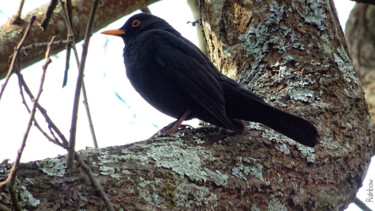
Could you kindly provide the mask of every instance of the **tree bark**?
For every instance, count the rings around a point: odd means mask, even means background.
[[[346,37],[348,44],[352,61],[362,85],[365,92],[365,96],[369,107],[370,115],[372,116],[371,123],[374,124],[375,122],[375,57],[375,46],[374,42],[375,38],[375,18],[375,6],[371,5],[357,3],[351,12],[348,20],[346,24]]]
[[[315,147],[314,162],[296,166],[295,171],[304,172],[291,174],[285,171],[282,166],[274,166],[267,172],[271,175],[280,175],[284,184],[291,184],[289,190],[284,186],[281,196],[276,198],[288,208],[343,209],[355,195],[367,170],[371,157],[374,153],[374,142],[370,138],[368,109],[354,69],[350,62],[344,37],[340,27],[334,5],[332,1],[273,1],[268,3],[253,1],[237,1],[233,3],[226,1],[215,2],[202,0],[202,17],[212,61],[225,73],[231,76],[275,106],[310,120],[318,128],[321,139],[319,147]],[[274,200],[274,194],[265,195],[259,200],[251,199],[258,207],[267,208],[267,202]],[[269,161],[283,160],[284,156],[281,149],[278,154],[272,153],[273,147],[262,152],[271,155]],[[278,190],[272,186],[277,184],[270,184],[270,190]],[[267,160],[262,160],[263,165]]]
[[[217,67],[275,106],[311,121],[318,129],[320,136],[320,144],[314,148],[305,147],[260,124],[248,123],[245,133],[237,134],[213,127],[196,128],[189,133],[178,133],[168,137],[162,137],[124,146],[82,151],[81,156],[91,167],[116,209],[132,210],[168,209],[175,210],[187,209],[230,210],[342,210],[353,200],[367,170],[375,145],[370,138],[369,115],[363,92],[349,57],[345,41],[335,13],[333,2],[329,0],[283,1],[279,0],[267,1],[230,0],[216,1],[200,0],[203,26],[211,58]],[[83,171],[78,168],[71,177],[64,177],[64,157],[26,163],[19,170],[17,187],[24,209],[53,210],[104,209],[104,204],[95,193]],[[7,194],[1,192],[0,203],[10,207]],[[0,180],[5,177],[4,170],[0,170]]]
[[[60,4],[58,4],[49,23],[47,30],[43,31],[40,25],[47,10],[48,4],[45,5],[30,12],[23,17],[22,16],[23,22],[19,25],[11,24],[11,19],[5,24],[0,27],[0,79],[4,78],[8,71],[10,60],[15,48],[17,45],[23,34],[24,26],[28,25],[28,22],[32,16],[36,16],[36,20],[26,41],[24,46],[37,43],[48,43],[52,36],[56,36],[56,40],[63,40],[67,38],[67,30]],[[118,1],[109,0],[101,2],[96,14],[93,29],[93,33],[118,19],[140,8],[143,8],[157,0],[142,0],[138,1],[122,0]],[[92,0],[72,0],[73,9],[72,12],[73,32],[76,42],[82,41],[89,16],[92,3]],[[32,48],[23,54],[21,61],[22,68],[26,67],[44,58],[45,48]],[[55,53],[64,49],[66,45],[61,45],[54,48]]]

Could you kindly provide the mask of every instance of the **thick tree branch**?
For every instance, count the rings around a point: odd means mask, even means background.
[[[348,20],[346,24],[345,34],[349,48],[352,60],[359,78],[362,86],[365,92],[367,102],[369,106],[370,113],[372,117],[371,122],[373,125],[375,122],[375,46],[374,42],[375,38],[375,5],[360,4],[356,4],[351,12]]]
[[[356,2],[359,3],[367,4],[371,5],[375,5],[375,1],[373,0],[351,0]]]
[[[21,51],[22,46],[24,45],[25,41],[29,34],[36,17],[34,16],[32,16],[28,25],[22,38],[18,44],[16,50],[15,48],[14,54],[12,57],[9,68],[7,72],[5,81],[4,82],[1,87],[0,94],[0,101],[8,82],[14,70],[14,68],[16,64],[16,62],[19,62],[19,55]]]
[[[50,23],[46,31],[43,31],[40,25],[44,18],[44,15],[47,10],[48,4],[47,4],[37,9],[32,11],[23,17],[24,20],[29,20],[31,16],[36,16],[36,22],[31,29],[31,32],[28,39],[25,43],[25,45],[29,45],[33,43],[41,43],[48,42],[52,36],[56,36],[56,40],[66,40],[66,28],[64,22],[64,18],[59,4],[51,18]],[[101,1],[96,16],[93,28],[93,33],[116,20],[134,11],[139,8],[143,8],[157,0],[141,0],[139,1],[123,0],[117,1]],[[9,59],[23,34],[23,26],[14,25],[9,21],[0,27],[0,79],[5,77],[9,66]],[[86,25],[90,12],[90,8],[86,6],[91,4],[93,0],[74,0],[72,2],[73,8],[72,15],[74,35],[77,42],[82,40],[84,35]],[[44,49],[32,49],[26,53],[28,54],[22,57],[22,67],[25,67],[42,59],[44,55]],[[55,49],[55,52],[64,49],[64,46],[60,46]]]

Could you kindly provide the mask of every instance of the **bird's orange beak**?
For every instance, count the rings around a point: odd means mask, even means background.
[[[119,29],[112,29],[114,30],[109,30],[101,32],[103,34],[109,35],[120,36],[126,33],[126,31]]]

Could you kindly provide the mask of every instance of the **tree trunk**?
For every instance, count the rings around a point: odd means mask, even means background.
[[[314,148],[305,147],[260,124],[249,123],[244,133],[237,134],[213,127],[198,128],[187,134],[179,133],[169,137],[162,137],[124,146],[82,151],[81,156],[91,167],[116,209],[132,210],[170,209],[239,210],[311,210],[341,210],[351,203],[361,185],[374,149],[374,143],[370,140],[369,116],[364,94],[349,58],[344,38],[336,16],[333,3],[329,0],[283,1],[279,0],[267,1],[216,1],[200,0],[203,26],[211,59],[220,70],[232,77],[276,107],[307,119],[317,127],[320,135],[320,144]],[[20,169],[16,187],[25,209],[54,210],[62,209],[67,210],[101,210],[105,208],[83,171],[79,167],[71,177],[64,177],[64,156],[25,164]],[[0,203],[10,207],[8,195],[1,192]],[[4,179],[4,171],[0,170],[0,179]]]
[[[375,124],[375,55],[375,46],[374,42],[375,38],[375,18],[375,6],[366,4],[359,4],[357,3],[351,12],[348,20],[346,26],[346,37],[348,44],[350,52],[351,57],[357,73],[365,92],[365,96],[369,107],[370,115],[373,117],[370,123]]]

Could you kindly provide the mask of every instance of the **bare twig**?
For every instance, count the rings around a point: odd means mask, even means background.
[[[146,8],[142,8],[141,11],[144,13],[151,14],[151,9],[150,11],[149,7],[144,7]]]
[[[98,145],[95,133],[92,117],[91,117],[89,105],[87,95],[85,85],[83,80],[82,89],[84,101],[84,104],[86,108],[86,113],[88,118],[90,130],[92,135],[94,146],[96,148],[98,148]]]
[[[70,20],[68,12],[68,9],[66,8],[64,3],[60,0],[60,4],[62,4],[63,12],[65,21],[67,25],[68,31],[68,36],[70,40],[71,38],[72,43],[71,47],[72,47],[76,61],[76,63],[79,70],[81,65],[80,63],[76,47],[76,43],[73,35],[73,31]],[[82,78],[82,89],[84,101],[85,109],[86,107],[86,112],[88,117],[89,125],[95,147],[98,148],[98,146],[94,128],[93,123],[92,117],[91,117],[89,105],[84,81]],[[64,83],[66,79],[64,75]],[[69,159],[72,160],[72,158]],[[91,14],[90,17],[91,19]]]
[[[74,51],[77,63],[79,67],[79,73],[76,86],[72,117],[71,130],[70,128],[71,135],[69,141],[67,168],[71,171],[73,167],[73,158],[75,157],[82,169],[86,172],[95,188],[99,193],[106,205],[108,210],[112,211],[114,209],[109,199],[100,184],[96,180],[90,169],[80,158],[74,149],[76,132],[76,128],[79,102],[81,87],[85,99],[84,100],[90,123],[90,129],[92,129],[92,133],[94,141],[95,147],[97,147],[96,139],[95,134],[93,130],[92,122],[87,100],[85,86],[84,87],[83,75],[88,48],[89,43],[91,35],[91,31],[94,19],[97,6],[99,2],[98,0],[95,0],[92,7],[90,14],[89,21],[86,30],[85,36],[81,58],[81,62],[79,62],[77,52],[75,46],[75,41],[72,35],[72,47]],[[68,16],[64,11],[68,27],[68,31],[72,32],[71,27]],[[62,1],[60,0],[60,4]]]
[[[51,129],[50,131],[53,136],[53,138],[48,135],[41,127],[36,119],[34,120],[34,124],[39,131],[51,142],[66,149],[67,147],[67,145],[63,145],[65,144],[59,142],[57,138],[56,138]],[[16,71],[18,78],[19,85],[21,98],[22,98],[22,102],[25,106],[25,107],[29,114],[31,111],[29,107],[26,102],[23,91],[23,86],[27,86],[24,80],[22,80],[23,78],[22,74],[18,71]],[[32,97],[31,99],[33,99]]]
[[[23,151],[26,145],[26,143],[32,124],[33,123],[36,111],[38,102],[40,98],[42,92],[45,79],[46,71],[49,64],[51,63],[50,54],[51,45],[49,45],[46,52],[45,56],[46,60],[45,64],[43,66],[43,72],[41,78],[41,82],[39,88],[39,90],[37,96],[34,100],[33,106],[31,111],[30,116],[24,136],[21,145],[20,149],[18,150],[16,158],[14,163],[6,180],[0,183],[0,190],[4,188],[6,186],[8,189],[11,196],[13,207],[16,210],[22,210],[22,209],[19,203],[15,192],[14,185],[15,184],[18,167],[22,156]],[[51,44],[55,38],[54,36],[51,41]]]
[[[21,25],[23,22],[22,18],[21,20],[22,11],[24,3],[24,0],[20,0],[20,2],[19,7],[17,12],[12,18],[12,24]]]
[[[22,207],[18,199],[16,191],[14,187],[14,184],[10,186],[8,190],[12,203],[14,210],[21,211],[22,211]]]
[[[48,115],[46,110],[38,103],[37,104],[37,108],[43,116],[45,119],[50,128],[52,128],[57,134],[60,138],[62,142],[62,147],[64,147],[66,149],[68,145],[68,141],[59,129]],[[30,89],[27,85],[22,75],[20,73],[19,76],[19,80],[21,80],[21,82],[25,91],[29,96],[30,99],[34,99],[34,97]]]
[[[43,29],[44,32],[47,29],[49,21],[50,20],[57,5],[58,1],[56,0],[51,0],[51,2],[48,7],[43,20],[41,24],[41,26]]]
[[[24,3],[24,0],[20,0],[20,2],[18,10],[16,16],[21,19],[22,11]]]
[[[109,199],[102,187],[97,181],[95,178],[95,177],[90,169],[79,156],[78,153],[75,152],[75,158],[78,162],[80,166],[86,173],[89,177],[94,187],[99,193],[101,197],[105,203],[109,211],[114,211],[112,204]]]
[[[65,87],[67,83],[68,79],[68,71],[70,67],[70,59],[72,44],[70,43],[66,45],[66,58],[65,69],[64,74],[63,83],[62,87]]]
[[[75,145],[76,130],[78,113],[79,102],[83,80],[83,74],[87,55],[89,42],[90,40],[92,27],[96,10],[98,4],[98,0],[95,0],[92,7],[88,24],[86,30],[83,46],[81,57],[81,60],[79,68],[79,72],[77,80],[74,100],[71,124],[69,144],[68,155],[68,159],[67,164],[68,172],[72,170],[73,168],[74,151]],[[64,11],[64,16],[68,17],[64,8],[63,10]],[[71,26],[68,21],[68,28],[72,29],[71,28]],[[73,49],[75,44],[73,40]],[[60,1],[61,4],[64,5],[61,0]],[[68,18],[66,19],[69,20]]]
[[[358,207],[364,211],[372,211],[372,209],[371,209],[363,202],[357,197],[355,197],[353,203],[357,205]]]
[[[22,47],[21,51],[24,52],[25,52],[31,49],[36,48],[40,48],[48,46],[49,43],[47,42],[45,43],[34,43],[24,47]],[[56,46],[62,45],[65,44],[71,43],[71,41],[67,40],[61,40],[57,41],[54,41],[52,45],[55,47]]]
[[[16,49],[15,53],[13,57],[9,68],[8,71],[5,81],[1,88],[0,93],[0,101],[1,99],[1,98],[8,82],[11,75],[12,74],[15,63],[16,62],[21,49],[26,39],[29,34],[31,27],[36,18],[35,16],[32,16],[29,23],[28,27],[27,27],[23,36]]]
[[[75,42],[73,34],[72,18],[72,4],[71,0],[66,0],[66,5],[61,5],[63,10],[64,15],[64,19],[68,26],[68,35],[67,39],[70,40],[74,40],[74,44],[73,45],[75,50],[75,47]],[[72,47],[72,43],[66,45],[66,59],[64,75],[63,82],[63,87],[65,87],[67,83],[68,79],[68,73],[70,66],[70,58]],[[77,66],[79,69],[79,61],[77,52],[75,51],[76,55],[77,63],[78,64]]]

